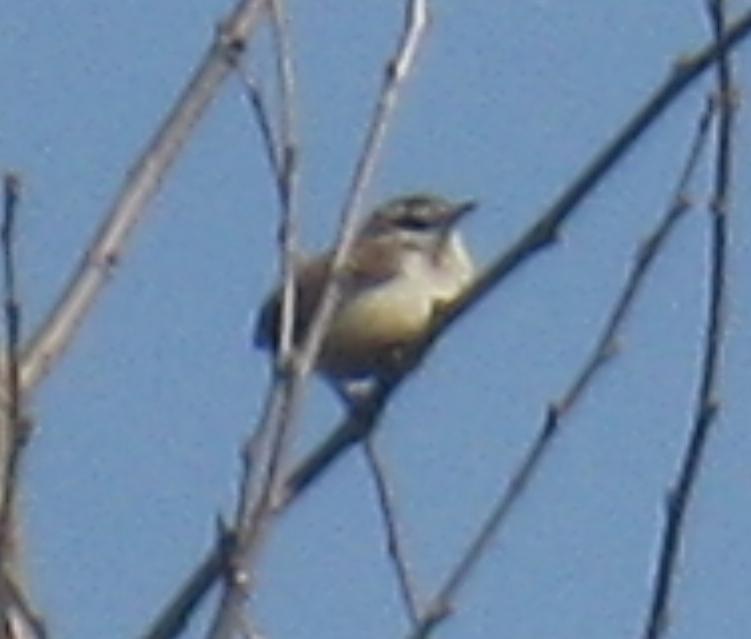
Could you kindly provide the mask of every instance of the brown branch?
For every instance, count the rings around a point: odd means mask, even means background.
[[[507,486],[469,546],[428,606],[419,625],[409,639],[422,639],[430,634],[434,628],[451,613],[453,602],[490,545],[497,537],[502,525],[507,519],[513,507],[524,494],[540,465],[560,432],[562,418],[569,414],[587,389],[591,387],[596,374],[610,359],[615,352],[614,344],[656,259],[666,244],[677,223],[687,210],[689,201],[687,190],[705,146],[712,112],[711,102],[699,120],[695,135],[668,208],[654,229],[638,249],[633,266],[620,293],[590,354],[566,391],[547,408],[542,428],[513,474]]]
[[[690,436],[683,457],[677,479],[667,498],[664,527],[659,551],[650,607],[642,635],[646,639],[657,639],[664,635],[669,625],[669,607],[675,578],[687,511],[698,479],[709,438],[720,407],[718,396],[718,380],[725,329],[726,284],[727,276],[727,218],[732,170],[732,137],[734,121],[735,101],[731,64],[728,52],[722,49],[717,60],[717,99],[719,110],[714,178],[714,191],[711,204],[712,220],[710,243],[711,262],[708,277],[709,292],[705,335],[699,385]],[[707,11],[715,40],[719,43],[727,39],[724,0],[707,0]]]
[[[361,442],[373,432],[377,425],[382,412],[393,393],[401,382],[394,379],[390,384],[383,383],[377,386],[364,397],[352,405],[347,416],[339,426],[311,453],[290,472],[285,481],[284,489],[280,494],[279,507],[286,507],[296,498],[327,468],[345,451],[350,447]]]
[[[278,154],[278,187],[281,210],[279,234],[282,268],[282,295],[277,360],[277,365],[283,367],[292,353],[294,318],[296,314],[296,276],[295,269],[297,257],[297,199],[299,178],[298,165],[300,150],[296,122],[296,84],[287,14],[282,0],[271,0],[272,27],[275,41],[276,61],[281,107],[280,136]]]
[[[670,206],[655,228],[642,243],[638,250],[633,269],[620,298],[614,307],[599,338],[593,353],[568,391],[557,403],[559,413],[568,412],[589,384],[593,376],[617,351],[618,346],[617,339],[618,332],[626,320],[648,270],[673,231],[674,227],[687,211],[691,203],[688,190],[706,145],[710,126],[715,110],[713,101],[709,100],[704,111],[699,120],[687,158],[673,193]]]
[[[595,157],[574,183],[547,212],[547,216],[565,217],[599,182],[612,166],[676,99],[716,59],[721,51],[729,50],[738,45],[751,31],[751,11],[747,11],[731,25],[721,43],[712,43],[692,56],[684,57],[681,63],[639,110],[620,134]],[[286,494],[281,496],[280,509],[290,504],[346,450],[353,444],[358,443],[374,429],[383,407],[400,384],[399,380],[391,380],[368,397],[365,408],[358,406],[324,443],[288,474],[285,482]],[[526,232],[509,253],[504,254],[492,267],[499,282],[523,261],[529,246],[539,233],[537,229],[545,224],[544,216]],[[217,568],[211,579],[204,579],[204,575],[197,569],[189,576],[183,589],[200,582],[206,583],[201,599],[221,575],[221,568]],[[215,544],[208,552],[201,565],[222,566],[221,555],[221,549]],[[457,310],[471,306],[474,298],[470,296]],[[492,277],[483,278],[485,288],[492,288]],[[358,420],[358,412],[366,416]]]
[[[261,8],[269,0],[240,0],[230,15],[218,28],[214,40],[201,63],[174,106],[140,157],[129,170],[119,193],[57,302],[43,323],[24,348],[21,359],[20,382],[24,389],[34,388],[50,370],[73,340],[78,329],[122,258],[127,240],[142,217],[146,206],[156,192],[189,136],[213,98],[236,58],[240,55],[262,14]]]
[[[295,314],[295,278],[297,214],[297,160],[299,153],[295,123],[296,119],[294,108],[295,82],[290,41],[284,6],[281,0],[270,0],[269,6],[272,28],[281,116],[276,124],[257,79],[238,61],[245,93],[256,119],[279,201],[279,244],[281,259],[281,306],[278,347],[274,364],[274,383],[268,394],[260,423],[244,446],[243,457],[243,476],[241,481],[240,502],[249,508],[250,504],[270,501],[271,493],[264,495],[264,488],[271,492],[271,467],[265,465],[271,454],[270,429],[280,422],[284,402],[282,395],[291,389],[284,387],[288,370],[292,347],[293,321]],[[254,486],[257,491],[256,497],[249,497]],[[254,530],[259,526],[256,522],[248,527]],[[264,511],[258,510],[255,518],[261,517]]]
[[[20,588],[8,575],[0,572],[0,599],[4,602],[3,606],[4,610],[2,619],[0,623],[0,636],[9,639],[46,639],[48,635],[43,619],[30,607],[27,595]]]
[[[711,43],[693,55],[682,57],[663,83],[654,90],[644,103],[615,135],[589,162],[537,221],[533,223],[509,249],[483,271],[474,284],[460,300],[441,317],[425,342],[420,353],[415,356],[413,365],[417,366],[434,342],[455,322],[505,279],[543,248],[551,245],[571,214],[604,178],[614,166],[657,121],[684,90],[716,61],[719,55],[740,43],[751,30],[751,11],[748,11],[728,28],[720,41]],[[326,470],[333,461],[375,427],[376,419],[367,427],[352,428],[352,420],[347,419],[309,456],[293,469],[287,479],[286,500],[292,500]],[[396,388],[412,369],[407,366],[399,379],[389,382],[390,389]],[[382,393],[385,389],[378,389],[375,393]],[[383,399],[378,403],[385,404],[387,400]]]
[[[193,614],[215,583],[218,575],[222,572],[228,541],[227,536],[221,535],[213,552],[208,555],[195,570],[192,576],[176,594],[143,635],[141,639],[172,639],[179,636],[187,627]]]
[[[693,55],[682,56],[663,83],[655,89],[643,104],[617,133],[585,167],[537,222],[530,227],[513,246],[511,250],[496,261],[479,277],[477,282],[446,316],[436,332],[453,323],[513,271],[539,250],[548,246],[554,242],[563,225],[572,213],[605,177],[614,166],[657,121],[682,92],[726,52],[741,42],[751,32],[751,9],[731,25],[724,33],[724,37],[709,44]]]
[[[251,459],[248,450],[240,486],[234,525],[236,544],[230,555],[222,596],[208,636],[212,639],[229,639],[240,626],[244,605],[251,589],[254,560],[278,511],[275,507],[282,477],[281,472],[302,398],[306,380],[312,369],[336,302],[338,273],[344,264],[354,238],[361,200],[375,168],[390,121],[404,83],[413,67],[415,55],[426,26],[426,0],[406,0],[407,12],[400,42],[387,70],[342,212],[340,229],[332,259],[332,275],[327,282],[305,338],[299,350],[294,348],[290,362],[283,362],[274,377],[267,404],[274,409],[268,411],[258,428],[261,435],[250,438],[255,449],[264,453]],[[267,432],[269,443],[264,445]]]
[[[4,176],[2,224],[0,230],[0,241],[2,256],[4,325],[5,329],[5,395],[3,405],[5,412],[0,423],[3,431],[0,437],[0,570],[0,627],[14,627],[13,636],[21,638],[29,637],[42,638],[47,636],[43,621],[34,611],[25,588],[21,551],[21,526],[19,508],[21,465],[29,434],[30,423],[23,414],[23,392],[19,382],[19,349],[22,327],[22,312],[17,283],[16,231],[22,184],[18,175],[9,173]]]
[[[295,89],[296,84],[289,31],[285,9],[282,0],[270,0],[270,13],[273,35],[274,53],[281,114],[280,121],[275,123],[260,85],[250,71],[238,60],[238,67],[248,101],[252,108],[258,125],[269,166],[274,181],[279,202],[279,236],[281,272],[281,309],[277,352],[275,361],[276,373],[282,380],[288,367],[292,347],[293,319],[295,315],[295,266],[297,259],[297,197],[299,144],[296,130]],[[256,429],[246,447],[246,454],[257,460],[264,459],[264,446],[268,446],[268,430],[276,419],[265,410],[260,429]],[[276,403],[268,397],[269,406]]]
[[[393,495],[388,482],[386,469],[381,459],[373,438],[367,438],[364,443],[365,457],[376,487],[378,505],[383,519],[386,536],[387,551],[395,571],[400,594],[407,614],[412,625],[417,624],[419,617],[418,597],[412,576],[408,566],[405,550],[399,533],[398,520],[395,508]]]
[[[396,52],[387,65],[375,109],[342,209],[338,234],[331,260],[331,275],[323,288],[320,299],[301,349],[298,365],[302,372],[312,368],[317,357],[321,342],[338,300],[338,276],[346,261],[357,230],[362,202],[376,166],[392,116],[404,85],[414,67],[418,51],[426,32],[429,19],[427,0],[405,0],[405,14],[403,28]]]
[[[253,112],[260,135],[267,162],[274,178],[277,193],[280,197],[284,189],[282,182],[283,171],[281,167],[281,153],[279,144],[265,94],[259,80],[241,58],[237,63],[237,71],[243,87],[245,97]]]
[[[26,439],[22,416],[22,390],[19,383],[19,347],[21,332],[21,308],[17,289],[16,233],[17,211],[21,193],[20,177],[8,173],[4,180],[4,200],[2,224],[0,231],[0,242],[2,249],[4,327],[5,327],[6,396],[4,422],[4,441],[2,464],[2,489],[0,493],[0,556],[5,569],[15,555],[14,548],[15,529],[17,524],[14,519],[19,473],[20,460]]]

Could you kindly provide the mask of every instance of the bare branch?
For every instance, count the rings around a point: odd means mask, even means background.
[[[351,446],[361,442],[373,432],[377,425],[382,412],[397,386],[391,385],[379,385],[374,388],[372,392],[351,406],[349,413],[340,425],[309,455],[292,470],[286,478],[284,488],[280,495],[280,507],[286,507],[296,498],[340,455]]]
[[[253,467],[247,462],[241,483],[235,520],[236,547],[232,555],[221,601],[209,635],[213,639],[229,639],[239,626],[245,601],[249,593],[253,560],[278,510],[274,507],[280,484],[281,470],[301,401],[305,382],[316,360],[322,339],[336,303],[336,281],[354,238],[361,199],[375,167],[391,115],[397,103],[400,91],[412,66],[417,48],[426,24],[426,0],[407,0],[407,17],[399,46],[388,68],[342,213],[341,224],[332,262],[332,275],[327,282],[298,357],[293,357],[276,373],[267,404],[270,408],[259,427],[261,433],[269,433],[270,442],[262,459],[254,459]]]
[[[235,59],[241,52],[262,14],[261,9],[268,0],[241,0],[232,13],[219,27],[214,40],[197,70],[152,140],[130,170],[112,206],[53,309],[23,350],[20,379],[23,389],[30,389],[38,384],[72,341],[76,332],[122,258],[128,237],[142,217],[147,204],[156,192],[189,135],[216,94],[219,86],[225,78]]]
[[[295,269],[297,257],[297,200],[299,176],[298,170],[298,161],[300,153],[296,121],[296,85],[292,51],[292,45],[283,0],[271,0],[272,25],[276,44],[276,52],[277,74],[279,79],[281,112],[279,159],[278,164],[278,186],[281,209],[279,230],[282,270],[282,295],[277,366],[284,366],[292,352],[295,305],[296,278]]]
[[[26,437],[26,429],[22,415],[22,392],[19,382],[19,359],[18,355],[21,332],[21,308],[17,290],[16,259],[16,235],[17,211],[21,193],[20,177],[8,173],[4,180],[4,204],[0,242],[2,246],[4,327],[5,327],[6,395],[4,427],[6,431],[3,435],[5,442],[3,449],[0,500],[0,554],[3,558],[4,571],[15,555],[13,550],[16,524],[14,518],[20,460]]]
[[[287,18],[282,0],[270,0],[270,14],[274,40],[274,52],[277,74],[276,83],[279,88],[279,101],[281,113],[278,124],[270,112],[263,92],[256,78],[238,60],[238,68],[242,73],[246,94],[256,117],[279,200],[279,236],[281,272],[281,307],[278,344],[275,365],[278,385],[282,383],[288,366],[291,353],[295,306],[297,246],[297,197],[299,144],[296,130],[294,65]],[[268,430],[276,420],[268,411],[264,410],[265,417],[246,445],[246,455],[257,460],[264,460],[264,446],[268,446]],[[269,407],[277,403],[269,397],[267,401]]]
[[[525,232],[507,253],[490,265],[464,297],[456,303],[436,329],[436,334],[459,318],[507,276],[539,250],[551,245],[570,215],[606,176],[614,166],[657,121],[683,91],[725,53],[745,38],[751,30],[751,9],[725,30],[723,37],[709,44],[693,55],[683,56],[662,84],[655,89],[645,102],[616,134],[590,162],[555,201],[542,217]]]
[[[708,274],[709,297],[699,386],[691,431],[676,482],[669,493],[666,506],[665,521],[653,584],[652,599],[643,632],[644,639],[657,639],[665,634],[669,624],[669,608],[687,510],[698,479],[710,434],[720,407],[718,396],[718,380],[725,329],[726,284],[727,276],[727,219],[733,155],[732,144],[735,104],[731,62],[728,51],[722,50],[717,60],[717,99],[719,110],[714,178],[714,191],[711,204],[712,222],[710,241],[711,264]],[[706,7],[715,40],[718,44],[727,38],[724,0],[707,0]]]
[[[237,60],[237,67],[238,73],[241,80],[246,98],[253,111],[260,134],[268,165],[272,172],[278,193],[282,193],[281,178],[283,174],[280,148],[264,90],[259,80],[242,60]]]
[[[529,256],[530,248],[541,235],[540,229],[551,224],[551,217],[556,229],[581,201],[602,179],[612,167],[677,98],[694,81],[716,60],[720,53],[736,46],[746,37],[751,29],[751,11],[747,11],[731,25],[721,42],[711,44],[695,54],[682,58],[682,62],[666,80],[649,98],[624,128],[589,164],[572,185],[520,239],[512,248],[494,263],[462,305],[458,306],[452,319],[446,321],[446,326],[437,329],[433,341],[466,308],[470,307],[483,293],[484,288],[490,289],[507,276]],[[282,509],[290,504],[346,450],[373,431],[383,408],[393,392],[399,388],[401,380],[393,380],[379,388],[363,404],[356,406],[347,418],[324,443],[290,472],[285,478],[285,492],[277,508]],[[215,567],[215,572],[205,582],[215,582],[221,576],[221,551],[216,545],[209,550],[203,565]],[[188,579],[186,587],[202,580],[203,576],[197,569]]]
[[[283,0],[269,0],[272,27],[274,36],[274,49],[278,80],[281,117],[279,123],[275,124],[258,79],[238,61],[246,96],[254,112],[276,188],[280,209],[279,237],[281,258],[281,320],[278,328],[279,334],[277,356],[277,366],[284,366],[291,354],[294,311],[295,274],[294,268],[297,257],[296,244],[297,225],[296,221],[299,145],[296,129],[295,100],[295,78],[291,44]]]
[[[438,321],[413,359],[412,367],[418,366],[433,344],[455,322],[492,290],[541,249],[551,245],[565,223],[578,206],[606,176],[614,166],[656,122],[690,84],[709,68],[721,53],[737,45],[751,30],[751,11],[748,11],[727,29],[724,38],[705,47],[694,55],[684,57],[661,85],[657,87],[630,119],[592,159],[536,222],[532,224],[511,247],[486,268],[473,285]],[[377,421],[376,417],[368,428],[352,428],[352,420],[347,419],[307,458],[302,461],[288,476],[285,500],[291,500],[306,487],[351,445],[358,442],[357,435],[369,434]],[[391,380],[389,387],[394,390],[412,369],[407,366],[398,380]],[[379,403],[385,405],[387,399],[379,399]]]
[[[7,383],[8,387],[7,416],[12,427],[17,426],[21,413],[21,407],[18,371],[18,351],[21,335],[21,309],[17,293],[16,234],[17,212],[21,194],[21,184],[20,177],[14,174],[6,174],[4,181],[4,201],[2,225],[0,232],[0,239],[2,246],[4,286],[4,303],[6,338]]]
[[[703,153],[714,111],[714,103],[710,100],[699,120],[688,156],[673,194],[670,206],[656,227],[643,242],[638,251],[634,265],[621,296],[615,305],[592,354],[581,370],[579,375],[568,391],[557,403],[559,413],[567,413],[589,384],[593,376],[617,351],[618,332],[624,323],[642,284],[647,271],[672,232],[675,225],[690,207],[689,186]]]
[[[191,577],[177,593],[143,635],[141,639],[173,639],[179,636],[187,626],[193,614],[215,583],[218,576],[222,571],[228,543],[226,536],[221,536],[212,553],[207,556],[195,570]]]
[[[364,443],[365,457],[372,475],[385,528],[388,554],[393,564],[401,597],[411,624],[416,625],[419,618],[419,612],[417,592],[410,572],[406,555],[399,531],[397,514],[395,508],[393,495],[388,483],[387,472],[372,438],[367,438]]]
[[[687,209],[689,200],[686,192],[706,143],[712,111],[711,102],[701,117],[673,196],[666,212],[637,252],[636,259],[618,298],[591,353],[561,398],[548,407],[542,428],[509,481],[508,485],[467,549],[427,608],[420,624],[410,639],[421,639],[428,636],[434,627],[452,611],[453,601],[479,561],[497,536],[501,526],[506,520],[513,507],[524,494],[542,461],[560,431],[562,419],[571,411],[586,389],[590,387],[596,374],[614,353],[613,345],[617,335],[626,321],[637,297],[655,260],[664,247],[677,223]]]
[[[345,263],[356,233],[360,211],[367,188],[374,172],[393,112],[400,96],[401,90],[414,66],[417,53],[428,26],[428,0],[406,0],[405,22],[396,54],[387,65],[383,83],[362,151],[358,159],[350,186],[341,213],[339,232],[333,253],[331,265],[331,276],[325,286],[302,348],[299,365],[301,372],[311,369],[317,357],[321,341],[339,297],[337,277]]]
[[[0,242],[2,253],[4,324],[5,330],[5,360],[6,370],[3,408],[5,412],[0,421],[0,523],[0,627],[12,628],[13,637],[42,639],[47,635],[43,621],[33,610],[25,587],[21,551],[21,528],[19,505],[22,460],[28,439],[30,423],[23,414],[23,392],[19,383],[19,349],[22,327],[22,315],[17,280],[16,229],[22,187],[20,177],[9,172],[4,176],[2,224],[0,231]]]

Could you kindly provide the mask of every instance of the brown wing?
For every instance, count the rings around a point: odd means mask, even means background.
[[[378,238],[358,243],[355,248],[346,265],[343,286],[357,289],[382,283],[398,274],[400,265],[393,253],[398,252],[398,246],[390,238]],[[294,342],[299,343],[308,328],[309,321],[316,308],[325,283],[330,271],[330,260],[327,255],[320,255],[303,262],[297,269],[296,304],[294,331]],[[268,297],[261,310],[256,326],[254,342],[257,347],[275,349],[278,345],[278,327],[280,319],[280,292],[278,289]]]
[[[379,237],[358,243],[349,259],[346,270],[347,276],[344,280],[358,287],[380,284],[396,276],[400,271],[401,266],[399,258],[401,251],[397,239],[390,237]]]
[[[307,329],[309,320],[314,312],[329,271],[329,260],[324,256],[318,256],[302,263],[297,269],[296,288],[296,304],[293,336],[296,343],[302,338]],[[278,343],[278,336],[281,307],[281,292],[278,288],[266,300],[259,314],[255,329],[254,344],[260,348],[269,348],[276,350]]]

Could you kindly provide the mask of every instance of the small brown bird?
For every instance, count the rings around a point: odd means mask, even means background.
[[[340,300],[323,340],[316,367],[339,391],[346,393],[347,384],[379,377],[399,369],[406,351],[424,336],[437,312],[456,299],[473,279],[475,268],[455,225],[476,206],[473,201],[453,202],[433,195],[415,194],[394,199],[377,208],[366,220],[358,232],[343,270]],[[296,308],[292,339],[297,344],[304,338],[329,274],[332,252],[328,251],[303,261],[296,272]],[[274,350],[278,343],[280,293],[273,292],[263,306],[256,328],[255,342],[257,346]]]

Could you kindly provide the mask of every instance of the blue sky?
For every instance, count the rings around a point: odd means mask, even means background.
[[[227,83],[149,210],[114,278],[68,354],[31,402],[38,430],[28,457],[25,491],[30,571],[39,603],[55,637],[134,637],[211,543],[217,513],[230,513],[240,466],[238,448],[253,426],[268,378],[264,356],[248,346],[251,318],[275,276],[275,199],[256,129],[237,81]],[[481,264],[499,253],[557,194],[657,85],[680,55],[694,51],[710,37],[701,3],[499,2],[436,0],[432,29],[401,101],[368,202],[415,189],[480,200],[481,208],[466,224],[467,238]],[[438,633],[447,637],[634,637],[645,613],[665,493],[673,479],[693,409],[706,295],[709,171],[704,169],[692,190],[696,202],[660,258],[621,338],[621,351],[575,410],[534,485],[458,603],[457,613]],[[665,209],[710,84],[708,76],[685,94],[584,204],[556,246],[535,258],[456,326],[390,405],[378,439],[395,485],[409,555],[423,595],[428,596],[459,554],[541,423],[546,404],[562,393],[594,342],[639,244]],[[230,4],[219,0],[75,2],[27,0],[0,8],[0,165],[20,172],[25,184],[20,242],[23,298],[29,329],[46,314],[137,154],[187,80]],[[370,479],[357,451],[341,462],[282,519],[264,556],[255,610],[269,637],[402,637],[405,629]],[[749,129],[742,97],[731,225],[727,350],[722,373],[722,409],[690,515],[672,618],[673,636],[747,638],[751,519],[747,506],[750,451],[748,369],[751,359],[749,275]],[[392,52],[402,15],[400,2],[323,0],[317,3],[289,2],[298,68],[303,242],[321,248],[331,237],[387,54]],[[304,409],[302,450],[320,439],[339,414],[335,399],[316,381]],[[741,95],[749,85],[747,44],[737,55]],[[263,38],[250,50],[260,69],[270,69]]]

